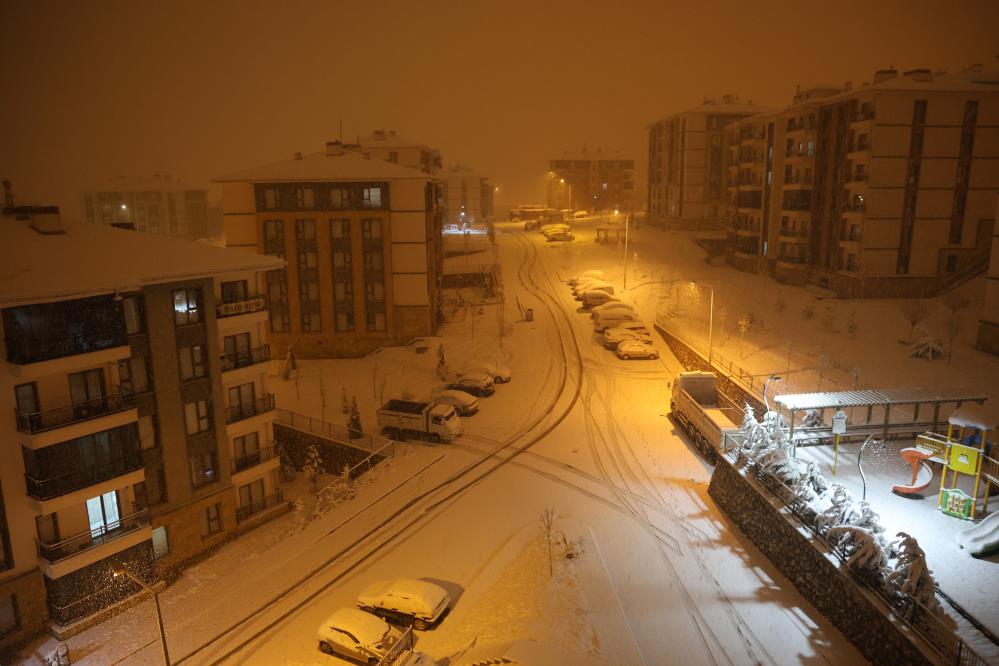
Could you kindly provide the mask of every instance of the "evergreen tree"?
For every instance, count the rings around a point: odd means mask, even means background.
[[[317,446],[311,443],[306,452],[306,459],[303,465],[303,472],[311,484],[313,493],[318,493],[318,487],[319,479],[324,470],[322,458]]]
[[[352,398],[350,409],[350,416],[348,425],[348,429],[352,437],[360,436],[363,431],[359,410],[356,398],[356,396]]]

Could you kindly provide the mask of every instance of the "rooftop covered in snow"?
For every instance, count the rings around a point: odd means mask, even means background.
[[[214,177],[212,182],[267,182],[396,180],[407,179],[426,180],[430,178],[427,174],[412,168],[389,162],[379,158],[365,157],[362,153],[351,150],[344,150],[338,154],[331,154],[330,151],[296,155],[290,159],[250,168]]]
[[[777,396],[774,401],[789,411],[818,410],[830,408],[902,405],[912,405],[922,403],[950,403],[983,402],[989,397],[979,392],[956,389],[903,388],[899,389],[877,389],[787,394]]]
[[[54,207],[18,207],[5,209],[0,224],[0,306],[46,302],[135,289],[145,286],[187,279],[203,278],[227,273],[280,269],[285,263],[283,259],[213,245],[99,225],[58,219],[58,209]]]

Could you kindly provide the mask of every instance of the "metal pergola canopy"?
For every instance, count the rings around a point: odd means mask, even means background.
[[[814,409],[819,410],[833,408],[850,407],[888,406],[926,403],[962,403],[969,402],[982,403],[989,397],[981,393],[962,390],[915,389],[868,389],[863,390],[786,394],[777,396],[774,401],[789,411],[794,412]]]

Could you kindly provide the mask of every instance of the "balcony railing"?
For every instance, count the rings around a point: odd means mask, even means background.
[[[265,395],[251,402],[234,405],[226,409],[226,423],[230,424],[274,409],[274,394],[265,394]]]
[[[38,540],[37,545],[38,555],[51,563],[56,563],[79,553],[104,544],[142,528],[149,524],[148,510],[142,509],[121,517],[116,521],[78,534],[53,543],[48,543]]]
[[[794,184],[811,185],[813,181],[813,177],[810,174],[806,175],[793,175],[784,179],[784,184]]]
[[[848,173],[846,176],[846,182],[864,182],[868,180],[868,176],[867,172],[861,172],[857,173]]]
[[[129,344],[123,329],[119,331],[101,331],[84,333],[55,338],[46,338],[15,334],[5,339],[8,362],[16,364],[26,364],[104,350]]]
[[[237,523],[245,520],[251,516],[266,509],[277,505],[283,501],[283,492],[279,489],[274,493],[263,498],[244,505],[238,506],[236,510],[236,515]]]
[[[35,434],[72,424],[131,409],[136,406],[134,392],[121,390],[109,395],[39,412],[28,412],[15,408],[17,429],[24,433]]]
[[[224,354],[220,356],[220,363],[221,371],[224,372],[265,362],[270,361],[270,350],[269,345],[264,345],[250,349],[244,352],[238,352],[230,354]]]
[[[49,477],[37,479],[25,473],[28,495],[42,501],[70,493],[143,468],[143,462],[139,451],[135,450],[127,453],[107,463],[73,470]]]
[[[241,471],[252,467],[272,459],[277,455],[276,449],[272,446],[238,456],[232,458],[232,469],[233,473]]]
[[[216,314],[217,318],[221,318],[261,311],[266,309],[266,298],[262,295],[254,297],[251,297],[244,300],[228,302],[218,303],[216,309]]]
[[[807,229],[787,228],[782,227],[780,230],[780,236],[795,238],[807,237],[809,233]]]

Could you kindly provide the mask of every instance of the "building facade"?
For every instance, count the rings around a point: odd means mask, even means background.
[[[929,296],[985,270],[990,250],[994,212],[994,193],[999,184],[999,85],[915,69],[902,75],[892,69],[876,72],[873,84],[846,90],[817,89],[814,95],[798,95],[796,103],[779,113],[749,117],[729,128],[730,154],[739,156],[738,180],[728,188],[732,263],[742,269],[768,271],[781,281],[799,284],[812,282],[846,296]]]
[[[382,160],[336,143],[329,143],[326,151],[219,177],[222,184],[227,245],[286,259],[287,269],[269,272],[267,282],[271,342],[284,354],[291,343],[296,354],[306,357],[360,356],[383,346],[435,333],[442,272],[443,189],[440,180],[417,169]]]
[[[443,167],[443,161],[440,151],[426,144],[406,139],[398,135],[395,130],[378,129],[373,131],[368,135],[357,138],[356,144],[351,144],[336,142],[328,142],[329,145],[340,145],[345,148],[358,150],[368,157],[379,159],[392,163],[417,169],[427,174],[435,174],[441,171]]]
[[[89,224],[63,222],[55,207],[7,207],[0,221],[0,239],[5,265],[17,272],[0,279],[0,305],[5,351],[0,380],[4,457],[0,470],[2,559],[0,563],[0,618],[5,618],[0,646],[14,645],[48,625],[60,636],[141,589],[125,577],[114,577],[112,567],[122,567],[151,584],[218,544],[283,509],[272,440],[273,398],[267,388],[268,363],[263,271],[282,266],[282,261],[212,246]]]
[[[492,216],[493,189],[487,178],[481,176],[472,169],[461,165],[455,165],[447,168],[439,174],[444,186],[445,214],[445,224],[448,228],[452,226],[462,229],[474,226],[483,226]]]
[[[635,205],[634,160],[624,158],[617,154],[606,154],[599,150],[591,151],[585,149],[578,154],[570,155],[566,153],[562,157],[550,160],[546,186],[547,204],[549,208],[599,211],[611,210],[632,211]]]
[[[999,196],[997,196],[995,224],[993,228],[992,245],[990,261],[986,282],[985,296],[976,345],[981,350],[994,354],[999,355]]]
[[[729,178],[725,127],[745,117],[768,111],[764,108],[741,102],[734,95],[726,95],[720,100],[706,99],[701,106],[671,115],[652,124],[648,130],[648,178],[647,205],[648,219],[651,224],[681,228],[724,228],[726,219],[726,207]]]
[[[86,192],[84,196],[84,213],[88,223],[116,226],[192,240],[214,237],[221,232],[221,208],[210,203],[208,191],[203,188],[188,188],[168,175],[155,174],[152,178],[135,180],[119,179],[107,188]]]

